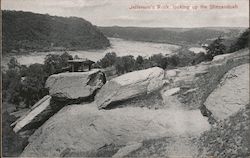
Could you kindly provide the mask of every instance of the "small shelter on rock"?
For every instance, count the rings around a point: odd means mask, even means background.
[[[86,71],[90,71],[92,66],[92,64],[96,63],[95,62],[90,60],[86,58],[82,58],[78,59],[68,60],[69,65],[70,63],[71,71],[73,72]]]

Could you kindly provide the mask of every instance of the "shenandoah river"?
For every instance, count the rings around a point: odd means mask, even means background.
[[[67,51],[68,53],[74,57],[76,55],[81,58],[87,58],[91,60],[96,61],[102,58],[106,53],[110,52],[114,52],[119,56],[131,55],[135,56],[135,57],[139,55],[144,56],[150,56],[154,54],[158,54],[160,53],[165,54],[169,54],[174,51],[180,48],[180,46],[168,44],[161,43],[145,42],[136,41],[132,41],[116,38],[109,38],[111,45],[112,46],[106,49],[93,50],[83,51]],[[15,56],[20,64],[25,65],[29,65],[35,63],[43,63],[46,55],[49,54],[61,54],[65,52],[63,51],[52,51],[50,52],[36,52],[24,55],[15,55]],[[2,65],[5,67],[8,62],[10,58],[10,56],[8,57],[4,57],[2,61]]]

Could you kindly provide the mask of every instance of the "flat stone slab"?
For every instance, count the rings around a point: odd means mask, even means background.
[[[136,97],[143,95],[148,94],[161,88],[162,88],[163,84],[165,83],[163,79],[164,77],[164,70],[158,67],[153,67],[155,68],[151,68],[144,70],[136,71],[122,75],[118,77],[114,78],[105,84],[98,93],[95,98],[96,103],[99,109],[106,108],[117,102],[123,101]]]
[[[93,70],[86,72],[71,72],[63,73],[52,75],[48,78],[46,82],[46,86],[49,90],[50,95],[53,97],[64,99],[86,99],[86,100],[94,94],[96,90],[101,88],[104,84],[106,81],[105,74],[98,69],[93,69]]]

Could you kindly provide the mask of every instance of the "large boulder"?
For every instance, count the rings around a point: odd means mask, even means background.
[[[164,70],[158,67],[153,67],[155,68],[151,68],[144,70],[136,71],[122,75],[113,79],[106,83],[98,93],[95,98],[96,103],[99,109],[106,108],[108,108],[117,103],[120,102],[140,96],[148,94],[154,91],[159,89],[163,87],[164,81]]]
[[[153,110],[146,108],[133,107],[119,108],[108,110],[98,110],[94,103],[89,104],[79,105],[73,105],[65,107],[52,117],[31,136],[29,140],[30,144],[26,147],[21,156],[30,157],[60,157],[58,156],[73,157],[77,156],[80,157],[96,157],[95,153],[106,148],[110,147],[109,153],[116,153],[112,150],[118,151],[117,150],[133,142],[136,142],[131,144],[139,144],[142,140],[151,138],[179,136],[198,136],[203,132],[210,129],[210,126],[206,118],[202,116],[199,110],[194,110],[186,111],[166,109],[157,110]],[[116,156],[125,154],[133,150],[138,145],[129,145],[130,147],[123,148]],[[104,154],[103,152],[102,157],[109,156]]]
[[[206,62],[193,66],[185,67],[166,71],[165,77],[170,83],[164,87],[164,88],[161,92],[163,100],[166,102],[165,106],[167,107],[177,105],[183,108],[188,109],[198,109],[203,105],[207,98],[214,90],[220,82],[221,79],[224,75],[226,73],[233,68],[246,63],[249,63],[249,49],[245,49],[226,55],[216,56],[214,60],[210,62]]]
[[[93,70],[86,72],[69,72],[52,75],[47,79],[46,84],[46,88],[48,88],[51,96],[60,100],[76,100],[87,101],[93,97],[98,89],[99,89],[103,86],[106,81],[106,79],[104,73],[97,69],[93,69]]]
[[[39,124],[48,119],[52,110],[51,105],[51,96],[48,95],[44,97],[33,106],[26,115],[23,116],[13,123],[12,122],[11,126],[15,126],[13,130],[15,131],[13,132],[17,132],[39,127]]]
[[[249,64],[245,64],[234,68],[224,75],[216,89],[211,93],[207,99],[204,104],[208,110],[212,113],[213,118],[217,120],[222,120],[228,118],[228,117],[233,115],[240,110],[240,109],[245,107],[245,105],[249,103]]]

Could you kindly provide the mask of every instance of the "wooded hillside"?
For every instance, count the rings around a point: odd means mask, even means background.
[[[75,50],[98,49],[108,47],[110,44],[108,39],[94,26],[89,22],[81,18],[71,17],[67,18],[40,14],[30,13],[32,12],[12,11],[2,11],[3,27],[3,52],[4,54],[12,52],[13,53],[24,53],[30,51],[45,51],[62,49]]]

